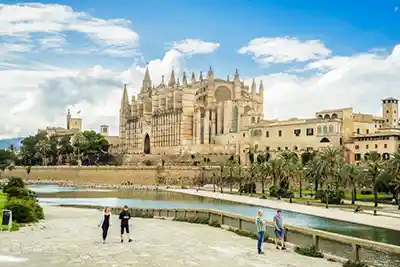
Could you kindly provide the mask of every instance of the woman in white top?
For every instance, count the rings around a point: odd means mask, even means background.
[[[111,216],[110,209],[107,207],[105,207],[103,214],[101,218],[100,224],[97,226],[102,228],[102,231],[103,243],[105,243],[108,233],[108,231],[112,224],[111,221]]]

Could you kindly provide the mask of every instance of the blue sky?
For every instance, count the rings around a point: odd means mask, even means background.
[[[62,124],[65,108],[86,109],[85,119],[88,127],[95,127],[106,122],[117,130],[116,117],[118,113],[117,101],[106,103],[104,99],[114,99],[120,92],[122,83],[128,83],[131,93],[137,93],[144,65],[148,62],[155,81],[159,81],[161,76],[174,67],[181,71],[206,71],[211,64],[216,72],[216,76],[225,77],[238,69],[246,83],[254,77],[272,90],[266,97],[265,118],[284,118],[296,116],[312,116],[316,109],[351,105],[363,112],[379,113],[379,97],[395,94],[399,81],[393,73],[397,72],[397,60],[400,56],[400,52],[395,53],[394,49],[400,42],[400,0],[335,1],[287,0],[219,0],[185,1],[181,0],[111,1],[102,0],[78,1],[40,1],[41,7],[28,11],[22,7],[39,1],[2,1],[4,7],[0,12],[8,12],[5,20],[26,28],[15,28],[15,32],[0,28],[0,40],[4,51],[0,50],[6,63],[0,66],[0,78],[4,76],[8,81],[0,95],[12,92],[11,99],[2,101],[14,104],[13,115],[17,118],[27,113],[44,117],[21,127],[12,117],[8,126],[0,130],[0,136],[16,136],[29,133],[48,124]],[[316,92],[330,92],[342,87],[343,92],[352,92],[346,103],[333,95],[323,103],[315,103],[308,108],[302,108],[297,99],[316,98]],[[176,44],[187,40],[198,40],[197,47],[190,53],[180,50]],[[95,34],[86,22],[95,23],[100,20],[112,30],[96,25]],[[293,100],[292,109],[282,109],[282,103]],[[360,101],[360,95],[368,91],[371,98]],[[36,16],[41,9],[50,9],[50,14]],[[250,43],[255,40],[272,46],[255,46]],[[37,23],[34,29],[29,28],[24,22]],[[365,77],[376,79],[365,85]],[[105,105],[110,108],[100,110],[98,115],[97,109]],[[63,10],[53,9],[55,4],[59,4]],[[93,97],[94,92],[101,95],[103,99]],[[207,51],[200,49],[209,44]],[[383,89],[382,79],[387,83]],[[297,98],[293,92],[301,94]],[[11,47],[13,43],[21,46]]]

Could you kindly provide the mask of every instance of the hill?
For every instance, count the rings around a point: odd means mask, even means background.
[[[25,137],[20,137],[16,138],[4,139],[0,140],[0,149],[4,149],[10,147],[10,145],[14,145],[14,147],[19,148],[20,148],[21,142],[24,138]]]

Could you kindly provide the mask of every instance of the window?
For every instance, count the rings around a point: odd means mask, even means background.
[[[357,134],[360,134],[360,128],[357,128]]]
[[[366,134],[369,134],[369,129],[366,129]]]
[[[298,147],[296,146],[294,146],[294,150],[297,151],[298,149]]]
[[[243,135],[244,138],[246,136],[244,132]]]
[[[269,136],[269,131],[266,131],[265,135],[267,139]]]
[[[384,144],[384,148],[387,148],[387,144]]]
[[[357,153],[353,156],[355,156],[354,160],[355,158],[355,161],[360,161],[361,159],[361,154],[360,153]]]
[[[301,132],[301,129],[295,129],[294,132],[295,136],[300,136]]]
[[[288,147],[285,147],[285,150],[288,150]]]
[[[367,143],[366,148],[367,149],[369,149],[369,145]]]
[[[331,125],[329,125],[329,133],[333,133],[334,129],[335,128]]]
[[[355,149],[359,149],[359,145],[355,145]]]
[[[270,147],[268,145],[266,148],[266,151],[269,151],[270,149]]]
[[[307,128],[306,131],[306,135],[309,136],[313,136],[314,132],[314,129],[312,128]]]
[[[277,147],[277,150],[280,151],[282,149],[279,147]]]
[[[327,133],[328,129],[326,125],[324,126],[323,127],[323,133]]]
[[[376,145],[375,143],[375,149],[379,148],[378,147],[377,143]]]
[[[281,137],[282,135],[282,130],[279,130],[278,132],[278,136]]]
[[[322,129],[321,126],[318,126],[317,129],[317,133],[320,134],[322,133]]]

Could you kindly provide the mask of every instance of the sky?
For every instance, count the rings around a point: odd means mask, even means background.
[[[65,114],[69,108],[73,114],[80,111],[84,128],[99,130],[101,124],[109,124],[111,134],[118,135],[118,117],[123,85],[127,84],[129,95],[138,94],[146,66],[148,66],[153,83],[158,84],[163,74],[168,78],[172,69],[181,76],[183,71],[199,73],[207,71],[211,65],[216,77],[225,78],[238,70],[241,79],[249,85],[254,78],[258,85],[262,79],[265,90],[264,97],[264,115],[266,119],[310,118],[318,110],[336,108],[353,107],[355,111],[377,115],[381,114],[381,99],[389,96],[400,98],[400,0],[367,0],[363,1],[333,0],[318,1],[312,0],[193,0],[189,1],[177,0],[112,0],[29,1],[25,2],[2,0],[0,4],[0,125],[0,138],[18,137],[36,133],[38,129],[48,126],[66,126]]]

